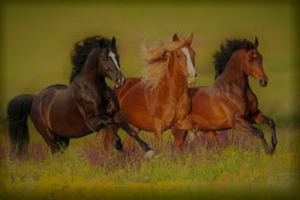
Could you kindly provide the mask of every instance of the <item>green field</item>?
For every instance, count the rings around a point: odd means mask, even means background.
[[[245,198],[243,194],[262,197],[271,195],[277,197],[289,195],[298,184],[299,176],[299,140],[297,136],[300,130],[296,128],[296,81],[296,29],[295,8],[293,4],[287,3],[266,4],[262,3],[245,3],[241,4],[227,3],[180,3],[156,3],[145,4],[126,3],[100,4],[81,4],[77,3],[55,4],[37,4],[5,3],[2,9],[2,47],[0,109],[0,118],[3,122],[0,146],[1,171],[0,192],[0,199],[23,197],[30,199],[34,197],[44,197],[43,199],[59,199],[72,196],[74,198],[85,195],[91,199],[100,196],[104,199],[115,197],[161,197],[172,198],[181,195],[187,198],[195,198],[202,195],[211,198],[223,196],[230,198],[239,196]],[[27,162],[12,161],[9,156],[5,125],[5,112],[8,101],[16,95],[26,93],[37,93],[45,87],[55,83],[68,83],[71,68],[70,53],[74,43],[85,37],[95,35],[116,36],[121,59],[121,69],[126,77],[141,76],[141,71],[144,63],[141,57],[140,49],[141,45],[171,38],[174,33],[187,37],[193,31],[194,40],[192,45],[196,52],[196,69],[198,74],[197,85],[210,85],[213,81],[214,74],[212,55],[226,39],[235,37],[253,40],[257,36],[259,40],[259,50],[262,54],[265,71],[269,78],[269,85],[265,88],[260,88],[255,80],[251,79],[251,86],[258,97],[261,111],[275,120],[278,130],[278,146],[274,156],[265,156],[259,141],[255,138],[248,138],[242,133],[233,133],[228,147],[212,150],[199,141],[186,145],[186,149],[181,154],[171,149],[171,138],[168,132],[164,134],[164,146],[160,149],[156,149],[158,155],[151,160],[145,160],[137,144],[126,141],[124,154],[106,153],[101,150],[101,133],[71,141],[70,147],[65,154],[52,156],[44,142],[35,129],[31,128],[31,151],[35,156]],[[153,134],[143,132],[141,136],[156,148]],[[270,142],[269,130],[264,128],[267,141]],[[239,136],[249,141],[238,141]]]

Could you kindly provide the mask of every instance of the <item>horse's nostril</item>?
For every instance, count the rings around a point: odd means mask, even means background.
[[[267,86],[268,82],[265,80],[260,80],[260,85],[263,87]]]

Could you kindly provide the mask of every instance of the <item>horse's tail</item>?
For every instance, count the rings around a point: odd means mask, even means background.
[[[8,130],[11,148],[12,153],[17,156],[21,157],[28,152],[27,151],[29,141],[29,137],[27,121],[28,116],[30,113],[33,102],[36,96],[37,95],[23,94],[24,95],[19,95],[13,98],[9,103],[7,109],[8,126]]]

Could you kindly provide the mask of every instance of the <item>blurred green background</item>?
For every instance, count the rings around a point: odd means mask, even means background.
[[[296,30],[295,7],[290,2],[273,4],[254,2],[236,4],[235,2],[230,3],[161,3],[157,2],[147,3],[128,3],[116,2],[109,4],[97,3],[60,3],[44,4],[34,3],[4,3],[2,9],[2,54],[0,107],[2,121],[6,116],[5,112],[8,101],[16,95],[26,93],[37,93],[47,86],[56,83],[68,83],[71,70],[70,55],[74,43],[88,36],[101,35],[108,37],[116,36],[121,59],[121,67],[125,77],[136,76],[141,76],[141,71],[144,63],[141,57],[140,48],[143,43],[150,43],[171,38],[174,33],[187,37],[192,31],[194,35],[193,47],[196,52],[196,68],[198,75],[197,85],[208,85],[213,82],[214,74],[212,55],[226,39],[235,37],[253,40],[256,35],[260,43],[258,48],[264,58],[264,67],[269,79],[269,85],[265,88],[260,88],[255,80],[251,79],[251,86],[258,97],[261,110],[267,115],[273,117],[278,125],[286,125],[293,122],[295,111],[295,94],[296,86],[295,82],[296,56],[295,52]]]

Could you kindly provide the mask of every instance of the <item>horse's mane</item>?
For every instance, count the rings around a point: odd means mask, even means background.
[[[112,42],[111,40],[98,35],[95,36],[89,37],[88,37],[75,43],[74,46],[73,50],[71,53],[71,61],[72,65],[73,65],[70,79],[70,83],[73,81],[76,76],[80,73],[89,54],[92,50],[93,49],[98,47],[101,48],[105,48],[110,47],[116,49],[115,42],[112,47]]]
[[[152,90],[156,88],[162,80],[162,79],[167,72],[167,66],[170,60],[166,58],[165,52],[169,52],[173,51],[181,46],[183,46],[185,42],[185,40],[180,40],[178,41],[163,41],[150,46],[149,47],[143,46],[142,51],[142,55],[146,63],[145,68],[144,66],[142,81],[146,86],[146,88],[150,89]]]
[[[228,39],[225,44],[221,44],[220,49],[219,51],[215,52],[214,56],[213,54],[214,62],[214,66],[216,74],[215,73],[215,78],[216,78],[220,75],[221,75],[225,68],[227,62],[231,56],[233,52],[234,52],[241,49],[251,50],[256,48],[254,44],[251,42],[245,39]]]

